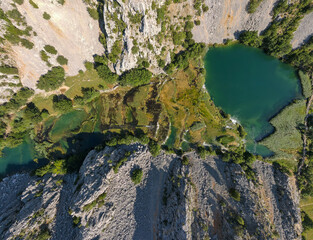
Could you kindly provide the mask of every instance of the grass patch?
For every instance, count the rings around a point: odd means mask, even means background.
[[[313,197],[306,197],[302,199],[301,199],[300,203],[300,207],[302,211],[304,211],[312,220],[313,218]],[[306,229],[308,230],[303,230],[305,231],[301,234],[306,238],[304,239],[310,240],[308,239],[313,239],[313,229]]]
[[[268,137],[261,141],[260,143],[266,146],[272,151],[276,153],[273,159],[297,159],[297,152],[302,146],[302,140],[300,131],[297,129],[304,121],[306,110],[306,100],[298,100],[285,108],[276,116],[270,122],[276,129],[276,131]]]
[[[302,93],[305,98],[309,98],[312,94],[312,83],[310,77],[305,73],[301,71],[298,72],[298,73],[301,83],[302,89]]]
[[[78,96],[82,96],[81,89],[82,87],[86,88],[89,87],[93,87],[97,90],[99,90],[99,85],[101,85],[105,88],[107,88],[107,86],[104,82],[98,75],[97,71],[95,69],[91,69],[77,75],[76,76],[66,77],[65,81],[65,85],[69,87],[69,89],[65,94],[67,97],[73,99],[76,95]]]

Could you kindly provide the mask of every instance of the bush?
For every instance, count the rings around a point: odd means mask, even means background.
[[[135,185],[139,184],[141,181],[143,174],[143,173],[142,169],[136,169],[132,171],[131,175],[131,179]]]
[[[12,74],[13,75],[18,74],[18,69],[14,67],[3,65],[5,66],[0,66],[0,72],[4,74],[10,74],[8,75]]]
[[[150,140],[148,146],[149,150],[151,154],[151,155],[155,157],[159,155],[161,147],[160,146],[156,141],[152,140]]]
[[[187,156],[183,156],[182,160],[182,164],[187,166],[188,164],[189,166],[189,158]]]
[[[22,46],[23,46],[28,49],[32,49],[34,46],[34,44],[28,40],[27,39],[23,39],[22,37],[21,42]]]
[[[313,227],[313,222],[312,220],[306,212],[302,211],[301,212],[302,225],[305,232],[306,231],[307,231],[312,229]]]
[[[134,68],[122,74],[119,79],[120,84],[126,86],[138,86],[142,85],[147,84],[150,82],[152,75],[152,73],[146,69],[142,68],[143,69],[138,68]]]
[[[261,46],[262,45],[262,41],[261,37],[258,36],[258,32],[256,31],[246,31],[242,33],[241,33],[239,37],[239,40],[242,44],[257,48]]]
[[[104,65],[102,64],[96,67],[96,71],[98,72],[99,77],[103,79],[106,82],[112,84],[116,82],[118,78],[118,75],[112,72],[111,71],[107,65]]]
[[[34,0],[29,0],[30,6],[31,4],[33,8],[34,7],[36,9],[38,9],[39,8],[37,4],[32,1]]]
[[[201,23],[201,21],[200,20],[196,20],[194,21],[195,25],[199,26]]]
[[[51,17],[48,13],[44,12],[43,17],[45,20],[50,20],[51,18]]]
[[[87,10],[90,16],[91,17],[95,20],[99,20],[99,14],[97,10],[98,9],[87,7]]]
[[[56,48],[50,45],[45,45],[44,48],[45,51],[49,53],[54,55],[57,54],[57,50],[55,49]]]
[[[232,188],[229,190],[229,192],[230,196],[236,201],[240,201],[240,194],[236,189]]]
[[[37,87],[46,91],[49,91],[54,90],[61,86],[65,79],[65,72],[63,68],[61,67],[54,67],[50,70],[49,70],[47,74],[41,76],[37,84]]]
[[[66,165],[65,160],[58,160],[53,163],[49,163],[49,164],[36,170],[35,173],[36,176],[43,177],[44,175],[49,173],[57,175],[63,175],[67,173]]]
[[[14,2],[20,5],[22,5],[24,2],[24,0],[14,0]]]
[[[263,0],[250,0],[249,4],[248,5],[248,13],[254,13]]]
[[[53,108],[57,111],[65,112],[69,112],[72,108],[72,101],[69,99],[64,95],[54,95],[53,98]]]
[[[57,62],[61,65],[67,65],[68,63],[68,59],[61,55],[59,55],[56,60],[57,60]]]
[[[28,103],[24,111],[24,118],[30,120],[35,123],[42,121],[42,118],[40,110],[39,110],[33,102],[29,102],[31,103]]]

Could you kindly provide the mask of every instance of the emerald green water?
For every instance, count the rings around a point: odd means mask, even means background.
[[[247,133],[247,148],[251,152],[266,156],[271,153],[268,149],[254,142],[271,133],[275,129],[269,124],[268,120],[294,99],[302,97],[300,83],[293,68],[268,55],[264,54],[261,50],[240,45],[226,46],[228,47],[211,48],[205,56],[205,67],[207,72],[205,85],[215,104],[220,107],[243,125]]]

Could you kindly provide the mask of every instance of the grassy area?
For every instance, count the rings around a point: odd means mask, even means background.
[[[107,89],[108,87],[104,81],[99,77],[97,72],[94,68],[90,70],[86,70],[86,71],[75,76],[67,77],[65,80],[65,85],[70,88],[66,91],[65,95],[70,98],[74,98],[76,95],[81,96],[82,96],[81,89],[82,87],[86,88],[87,87],[93,87],[98,90],[99,90],[99,85],[103,85],[103,89]]]
[[[312,220],[313,218],[313,197],[307,197],[302,199],[301,199],[300,203],[300,207],[302,211],[304,211]],[[305,239],[310,240],[308,239],[313,239],[313,229],[311,229],[303,232],[303,237],[304,235]]]
[[[274,126],[276,130],[273,134],[261,141],[261,143],[277,154],[273,157],[276,159],[294,159],[294,161],[297,161],[298,153],[302,146],[302,140],[300,131],[298,129],[299,125],[303,124],[305,116],[306,110],[306,100],[298,100],[285,108],[275,117],[269,122]]]

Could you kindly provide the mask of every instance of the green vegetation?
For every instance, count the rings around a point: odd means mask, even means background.
[[[258,36],[258,32],[256,31],[245,31],[240,35],[239,39],[240,43],[244,44],[249,46],[258,48],[259,47],[262,45],[262,38]]]
[[[79,226],[79,225],[81,222],[81,217],[73,216],[73,225],[75,226]]]
[[[152,73],[146,69],[144,69],[134,68],[122,74],[119,79],[119,83],[124,86],[138,86],[150,83],[151,77],[152,77]]]
[[[132,171],[131,174],[131,179],[135,185],[139,184],[141,181],[143,174],[143,173],[142,169],[136,169]]]
[[[182,160],[182,164],[186,166],[190,165],[189,164],[189,158],[187,156],[183,156]]]
[[[0,66],[0,72],[4,74],[13,75],[17,75],[18,73],[18,69],[14,67],[8,66],[3,65],[5,66]]]
[[[24,0],[14,0],[14,2],[20,5],[22,5],[24,2]]]
[[[68,59],[61,55],[59,55],[56,60],[57,60],[57,62],[61,65],[67,65],[68,63]]]
[[[55,49],[56,48],[50,45],[45,45],[44,48],[45,51],[49,53],[54,55],[57,54],[57,50]]]
[[[93,8],[87,7],[87,10],[90,16],[91,17],[95,20],[99,20],[99,17],[98,10]]]
[[[240,201],[240,194],[236,189],[232,188],[229,190],[230,197],[231,196],[234,200],[239,201]]]
[[[127,157],[123,157],[125,158],[122,158],[116,162],[114,166],[113,167],[114,173],[117,174],[119,170],[119,169],[123,164],[124,163],[129,159]]]
[[[148,145],[150,153],[151,153],[151,155],[155,157],[159,155],[160,153],[160,146],[156,141],[152,140],[150,140]]]
[[[93,209],[97,204],[99,208],[100,207],[103,206],[105,197],[106,197],[106,193],[105,192],[101,194],[100,193],[99,197],[90,203],[85,205],[83,208],[83,211],[89,211]]]
[[[30,5],[32,5],[32,7],[35,7],[33,8],[38,9],[39,8],[37,4],[34,2],[32,1],[34,0],[29,0]]]
[[[41,230],[35,239],[36,240],[46,240],[51,239],[51,235],[48,229],[43,229],[45,230]]]
[[[131,23],[136,24],[142,23],[141,22],[143,16],[141,15],[143,14],[137,13],[133,15],[130,13],[129,12],[128,16],[131,22]]]
[[[43,14],[43,18],[46,20],[50,20],[51,18],[51,17],[48,13],[44,12]]]
[[[112,84],[116,82],[118,78],[118,75],[112,72],[111,71],[107,65],[104,65],[102,64],[98,66],[97,65],[96,69],[98,73],[100,78],[101,78],[107,83]]]
[[[301,124],[303,124],[306,112],[306,100],[299,100],[285,108],[269,122],[275,127],[276,131],[268,137],[259,142],[264,145],[274,152],[275,152],[275,159],[292,159],[296,160],[299,156],[298,155],[298,151],[303,145],[301,134],[298,128]]]
[[[122,52],[122,42],[118,40],[116,41],[115,41],[112,47],[111,52],[108,57],[112,63],[116,63],[119,57]]]
[[[312,83],[310,77],[302,71],[300,70],[298,73],[299,77],[301,81],[302,91],[304,97],[307,98],[311,97],[312,93]]]
[[[248,5],[248,12],[250,13],[254,13],[260,4],[261,4],[263,0],[250,0],[250,1]]]
[[[51,162],[47,165],[43,167],[36,170],[35,173],[37,176],[42,177],[48,173],[56,175],[63,175],[67,173],[66,164],[65,160],[58,160],[54,162]]]
[[[53,98],[53,106],[54,110],[66,113],[67,112],[69,112],[72,108],[72,100],[67,98],[65,95],[54,95]]]
[[[37,87],[46,91],[49,91],[54,90],[61,86],[64,81],[65,73],[64,69],[61,67],[53,67],[52,69],[48,71],[45,75],[42,75],[39,79],[38,84],[37,82]]]

